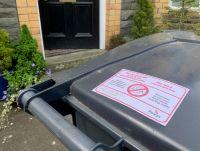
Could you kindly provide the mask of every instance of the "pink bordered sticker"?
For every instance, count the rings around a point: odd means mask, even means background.
[[[162,79],[148,75],[124,69],[123,69],[108,79],[92,90],[93,91],[101,95],[119,103],[128,107],[148,118],[164,126],[166,126],[186,96],[189,91],[189,89],[175,83]]]

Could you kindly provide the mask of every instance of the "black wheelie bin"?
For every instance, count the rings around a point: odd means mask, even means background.
[[[70,150],[75,151],[185,151],[189,150],[194,151],[200,151],[200,51],[200,42],[199,38],[191,33],[172,31],[157,34],[142,38],[128,43],[110,51],[80,67],[57,73],[50,79],[40,84],[36,85],[24,90],[20,95],[18,99],[18,103],[24,110],[37,118]],[[65,120],[64,116],[70,114],[73,116],[73,124]]]

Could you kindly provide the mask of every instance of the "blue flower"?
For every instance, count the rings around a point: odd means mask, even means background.
[[[50,67],[46,72],[47,76],[50,77],[51,77],[52,73]]]
[[[32,63],[32,67],[34,68],[35,67],[35,63]]]
[[[2,100],[6,100],[7,96],[5,94],[2,98]]]

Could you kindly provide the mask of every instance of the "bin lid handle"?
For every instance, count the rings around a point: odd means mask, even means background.
[[[122,137],[121,139],[116,142],[116,143],[111,146],[101,143],[97,143],[92,149],[89,150],[92,151],[97,151],[99,149],[104,149],[106,151],[118,150],[116,149],[121,150],[122,144],[124,141],[124,140]]]

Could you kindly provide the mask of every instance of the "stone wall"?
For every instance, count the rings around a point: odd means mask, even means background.
[[[8,30],[8,31],[10,34],[11,39],[16,39],[18,37],[19,29],[18,19],[16,5],[16,1],[14,0],[0,0],[0,28],[4,28],[4,29]]]
[[[136,9],[137,5],[136,7],[137,3],[136,0],[122,0],[121,5],[122,5],[121,8],[121,25],[120,23],[121,34],[129,34],[131,29],[132,19],[133,14]]]

